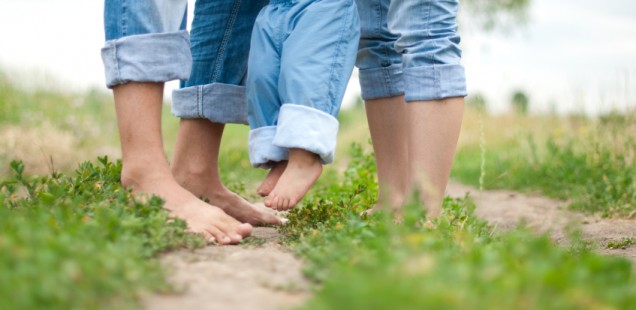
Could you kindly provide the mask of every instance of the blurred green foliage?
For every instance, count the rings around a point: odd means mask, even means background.
[[[289,216],[290,223],[281,229],[301,257],[307,260],[306,274],[321,285],[314,298],[302,308],[311,309],[609,309],[615,308],[626,309],[636,306],[636,281],[629,262],[623,259],[591,254],[589,244],[573,236],[570,246],[563,248],[554,245],[547,236],[537,236],[521,226],[508,232],[498,232],[474,215],[474,206],[468,197],[464,199],[445,199],[443,216],[428,225],[421,205],[413,203],[406,207],[403,221],[397,225],[389,214],[379,213],[363,219],[358,213],[373,205],[377,192],[372,154],[363,152],[359,145],[352,148],[352,160],[343,177],[332,175],[326,177],[312,195],[305,200],[302,207],[292,210]]]
[[[632,218],[636,217],[636,158],[633,153],[636,148],[636,123],[633,114],[613,113],[596,118],[576,117],[553,118],[545,136],[521,127],[508,129],[513,134],[504,139],[492,139],[486,136],[485,175],[485,189],[503,188],[526,191],[539,191],[545,195],[570,201],[573,209],[599,213],[604,216],[612,216]],[[462,146],[458,151],[452,173],[453,177],[462,182],[477,186],[481,168],[481,149],[476,141]],[[498,126],[496,117],[485,118],[486,126]]]
[[[466,0],[460,2],[466,12],[464,15],[467,16],[468,20],[485,30],[492,30],[497,28],[502,29],[509,29],[510,26],[522,24],[527,20],[529,7],[532,2],[529,0]]]
[[[161,207],[163,201],[154,197],[145,202],[135,199],[129,191],[121,188],[119,181],[121,164],[111,162],[106,158],[100,158],[98,166],[89,162],[81,163],[73,175],[67,176],[57,173],[43,177],[31,177],[23,175],[24,167],[21,162],[12,162],[13,177],[0,183],[0,226],[2,230],[0,237],[0,309],[85,309],[108,308],[117,309],[134,307],[138,293],[142,290],[168,290],[163,273],[154,258],[157,253],[178,248],[193,248],[203,244],[200,238],[185,233],[185,223],[181,221],[167,223],[168,215]]]

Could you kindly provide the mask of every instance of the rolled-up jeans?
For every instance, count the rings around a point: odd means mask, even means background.
[[[361,37],[356,65],[359,69],[359,75],[363,100],[376,99],[404,95],[407,102],[413,101],[436,100],[450,97],[467,96],[464,68],[461,64],[461,51],[459,47],[460,38],[457,32],[456,18],[458,9],[458,0],[356,0],[361,22]]]
[[[249,56],[249,73],[247,78],[248,116],[251,130],[249,137],[250,161],[254,167],[270,168],[272,164],[289,158],[289,149],[296,148],[311,152],[319,156],[323,164],[333,163],[339,125],[337,115],[354,65],[359,39],[359,20],[354,0],[270,0],[270,4],[263,9],[257,18],[252,37],[252,50]]]
[[[219,123],[247,123],[247,109],[244,83],[247,71],[247,62],[251,33],[255,18],[261,8],[267,4],[267,0],[197,0],[190,35],[186,30],[187,0],[105,0],[105,23],[106,43],[101,53],[105,68],[107,86],[111,87],[129,82],[164,82],[177,79],[182,80],[180,89],[173,92],[172,113],[181,118],[203,118]]]

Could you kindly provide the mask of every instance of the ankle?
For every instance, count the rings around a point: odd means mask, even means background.
[[[161,182],[173,179],[169,169],[167,168],[167,162],[165,166],[159,165],[132,163],[124,163],[122,169],[120,180],[122,185],[126,188],[131,188],[141,190],[145,187],[145,185],[151,182]]]
[[[203,193],[210,193],[221,192],[226,190],[219,177],[218,171],[205,167],[195,167],[173,166],[172,170],[172,174],[177,182],[183,187],[191,191],[196,195],[203,195]]]
[[[288,162],[288,165],[295,166],[303,167],[314,166],[318,166],[322,167],[320,156],[312,152],[301,149],[292,148],[290,150],[290,154]]]

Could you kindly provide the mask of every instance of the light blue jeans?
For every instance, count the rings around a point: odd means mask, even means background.
[[[461,51],[459,47],[460,38],[457,34],[456,18],[458,9],[458,0],[356,0],[361,20],[361,39],[356,65],[360,70],[360,82],[363,100],[405,95],[405,101],[433,100],[467,95],[464,69],[460,62],[461,58]]]
[[[267,0],[197,0],[190,35],[186,30],[187,0],[105,0],[105,23],[106,43],[102,53],[108,87],[129,82],[162,82],[180,79],[182,88],[173,92],[172,113],[181,118],[204,118],[217,123],[247,123],[247,106],[244,86],[247,72],[247,60],[254,21],[261,8],[267,4]]]
[[[250,160],[253,166],[267,168],[274,162],[288,159],[289,148],[299,148],[318,154],[324,164],[333,162],[339,123],[336,117],[355,62],[359,38],[359,19],[354,0],[271,0],[269,5],[262,9],[256,20],[252,37],[249,57],[247,82],[248,116],[251,129],[249,137]]]

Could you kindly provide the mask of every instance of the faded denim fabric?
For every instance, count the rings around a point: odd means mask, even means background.
[[[172,114],[181,118],[204,118],[217,123],[236,123],[247,124],[247,102],[245,94],[245,81],[247,73],[247,61],[250,48],[250,39],[255,19],[261,8],[267,4],[267,0],[197,0],[195,4],[194,17],[191,29],[191,50],[193,59],[192,70],[188,80],[181,83],[182,88],[173,92]]]
[[[105,69],[106,83],[108,87],[129,82],[163,82],[176,79],[187,79],[190,73],[192,60],[189,48],[189,38],[186,28],[187,0],[105,0],[104,22],[106,41],[101,53]]]
[[[360,71],[360,82],[363,100],[405,95],[405,101],[433,100],[467,95],[464,68],[460,63],[461,53],[459,46],[460,38],[457,34],[456,18],[458,9],[458,0],[356,0],[361,20],[361,40],[356,64]]]
[[[248,117],[251,130],[249,139],[250,159],[253,166],[267,168],[274,162],[288,159],[288,148],[300,148],[318,154],[324,164],[333,162],[339,123],[335,117],[340,107],[346,86],[353,68],[359,40],[359,19],[354,0],[272,0],[258,15],[252,36],[247,81]]]

